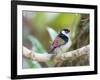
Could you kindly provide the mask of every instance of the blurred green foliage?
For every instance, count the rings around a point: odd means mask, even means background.
[[[23,57],[23,61],[22,59],[23,62],[22,67],[25,68],[40,68],[41,66],[38,62],[34,61],[30,60],[32,59],[27,59]]]
[[[45,50],[41,43],[40,43],[38,39],[37,39],[33,36],[30,35],[29,37],[28,35],[28,39],[32,42],[32,47],[33,47],[35,52],[41,53],[41,54],[45,52]]]
[[[52,43],[57,35],[57,32],[51,28],[49,26],[47,29],[52,41]]]
[[[32,27],[36,26],[34,27],[37,29],[41,29],[39,30],[37,31],[43,32],[45,27],[47,26],[45,26],[46,22],[46,18],[45,14],[47,13],[43,12],[37,12],[35,16],[33,15],[32,21],[34,26]],[[35,28],[33,28],[33,29],[34,29]]]
[[[50,48],[50,40],[53,41],[55,37],[60,30],[64,28],[66,28],[70,29],[71,32],[70,37],[71,35],[72,45],[69,50],[69,51],[72,50],[79,48],[88,44],[89,44],[89,25],[90,27],[89,18],[89,14],[70,13],[65,13],[61,12],[61,13],[43,12],[33,12],[33,13],[31,16],[33,17],[29,18],[28,16],[30,12],[23,11],[23,13],[25,13],[28,15],[23,15],[23,29],[26,25],[30,30],[30,34],[29,32],[26,36],[26,34],[24,31],[23,36],[25,33],[26,37],[22,39],[28,39],[31,43],[31,50],[33,50],[41,54],[42,54],[49,50]],[[69,58],[62,63],[62,66],[71,66],[84,65],[88,65],[89,63],[88,59],[89,57],[88,58],[87,57],[85,62],[82,62],[83,57],[85,58],[84,56],[80,57],[75,57],[75,56],[71,58]],[[35,62],[31,60],[24,60],[23,64],[29,63],[28,64],[29,66],[27,67],[32,68],[45,67],[49,66],[49,67],[53,65],[52,61],[48,61],[44,63],[39,63],[35,61]],[[25,46],[28,48],[30,47],[25,45],[24,44],[28,43],[23,40],[23,44]],[[22,67],[25,68],[25,65]]]

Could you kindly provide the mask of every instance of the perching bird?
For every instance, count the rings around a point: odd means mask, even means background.
[[[68,50],[72,43],[71,42],[70,35],[69,37],[70,30],[66,29],[62,29],[60,32],[55,38],[51,46],[51,48],[49,52],[49,53],[53,54],[51,53],[55,54],[59,54],[60,52],[60,54],[66,52]]]

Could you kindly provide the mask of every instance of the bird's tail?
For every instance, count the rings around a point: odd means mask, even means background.
[[[52,54],[55,48],[54,48],[50,50],[47,52],[50,54]]]

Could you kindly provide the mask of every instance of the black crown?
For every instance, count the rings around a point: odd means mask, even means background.
[[[71,31],[68,29],[62,29],[66,32],[69,33]]]

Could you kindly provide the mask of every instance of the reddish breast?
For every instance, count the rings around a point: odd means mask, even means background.
[[[59,40],[58,36],[57,36],[54,41],[52,45],[53,48],[56,48],[58,46],[58,42]]]

